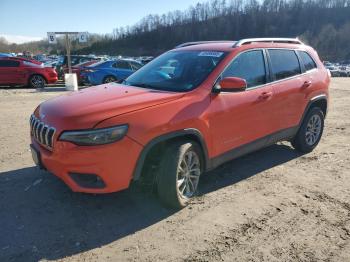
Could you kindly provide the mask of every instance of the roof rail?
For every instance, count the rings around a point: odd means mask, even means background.
[[[189,46],[202,44],[219,43],[231,43],[235,41],[225,40],[219,40],[217,41],[201,41],[189,42],[183,43],[175,47],[175,48],[179,48]]]
[[[236,47],[241,46],[245,44],[249,44],[255,42],[264,42],[281,43],[300,44],[305,44],[297,38],[249,38],[247,39],[242,39],[236,42],[233,46],[234,47]]]

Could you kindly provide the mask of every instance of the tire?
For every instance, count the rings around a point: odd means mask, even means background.
[[[312,151],[318,144],[322,136],[324,127],[324,115],[322,110],[318,107],[314,107],[309,110],[297,134],[291,142],[293,147],[297,150],[303,153],[308,153]]]
[[[41,89],[45,87],[46,83],[46,82],[45,78],[40,75],[34,75],[30,77],[29,82],[29,86],[32,88]]]
[[[103,79],[103,83],[105,84],[107,83],[116,82],[117,80],[117,78],[113,76],[107,76]]]
[[[188,202],[195,194],[198,187],[199,178],[203,171],[203,162],[202,151],[198,143],[182,141],[183,142],[176,142],[167,147],[161,160],[157,177],[157,187],[158,195],[162,203],[167,207],[179,209],[187,206]],[[186,162],[192,164],[192,172],[188,172]]]

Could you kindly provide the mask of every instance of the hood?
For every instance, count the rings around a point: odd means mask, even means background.
[[[49,125],[56,127],[62,126],[66,129],[76,129],[91,128],[101,121],[116,116],[164,103],[177,99],[185,94],[171,92],[154,90],[123,85],[114,83],[109,84],[92,87],[60,96],[44,102],[40,105],[36,111],[36,116]]]

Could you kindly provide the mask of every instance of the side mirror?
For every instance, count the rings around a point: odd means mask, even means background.
[[[225,77],[215,86],[213,90],[215,92],[213,93],[218,93],[222,91],[225,92],[235,92],[244,91],[247,87],[247,85],[246,80],[236,77]]]

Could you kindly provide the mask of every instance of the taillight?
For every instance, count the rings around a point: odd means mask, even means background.
[[[91,72],[91,73],[96,71],[97,70],[88,69],[84,69],[86,70],[82,70],[82,72],[87,72],[87,73]]]

